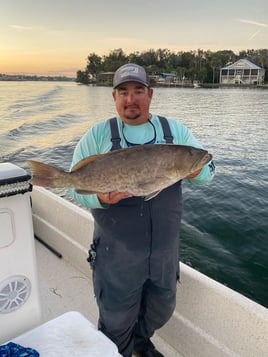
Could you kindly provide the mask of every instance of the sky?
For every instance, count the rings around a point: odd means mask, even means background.
[[[112,50],[120,48],[127,54],[136,51],[140,52],[152,49],[168,49],[173,52],[196,50],[200,49],[213,51],[228,49],[237,53],[241,50],[268,48],[268,0],[140,0],[0,0],[0,73],[14,74],[58,75],[75,77],[78,70],[84,70],[87,63],[87,56],[93,52],[101,56],[109,54]]]

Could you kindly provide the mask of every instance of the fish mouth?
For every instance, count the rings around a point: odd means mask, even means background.
[[[201,159],[202,160],[198,159],[197,159],[192,166],[191,170],[192,172],[196,170],[197,170],[198,167],[201,168],[205,165],[212,160],[212,155],[209,153],[207,151]]]
[[[206,164],[210,161],[212,160],[212,155],[210,153],[206,153],[202,158],[200,162],[200,163],[205,165]]]

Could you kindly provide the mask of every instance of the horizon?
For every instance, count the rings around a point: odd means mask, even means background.
[[[0,0],[1,7],[0,22],[0,73],[15,75],[60,76],[75,77],[78,70],[84,70],[87,63],[87,58],[90,53],[95,53],[100,56],[105,56],[115,49],[121,48],[127,55],[134,52],[143,52],[148,50],[167,49],[175,53],[201,50],[214,52],[222,50],[230,50],[237,54],[241,51],[251,49],[257,50],[267,48],[268,38],[268,25],[267,20],[268,4],[266,0],[257,0],[253,3],[249,0],[225,1],[205,0],[201,2],[194,0],[184,3],[173,0],[162,1],[138,0],[134,3],[126,3],[122,0],[115,0],[110,3],[99,2],[91,4],[86,0],[70,0],[67,4],[66,0],[56,0],[44,2],[40,0]]]

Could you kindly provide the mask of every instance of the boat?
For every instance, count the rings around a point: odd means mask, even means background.
[[[32,224],[28,231],[37,238],[30,237],[34,251],[33,271],[36,267],[41,314],[37,313],[37,319],[27,324],[31,314],[24,314],[20,328],[16,329],[19,323],[11,326],[14,330],[7,340],[16,342],[33,341],[34,348],[34,339],[22,339],[35,331],[35,338],[43,333],[42,326],[50,327],[54,323],[53,335],[61,334],[60,320],[65,325],[67,321],[75,321],[80,315],[96,327],[98,316],[98,311],[92,287],[91,271],[86,259],[93,232],[93,219],[90,212],[44,188],[34,187],[32,191],[24,193],[20,192],[12,195],[12,200],[19,199],[28,201],[30,196],[31,205],[30,212]],[[167,357],[266,357],[268,349],[268,312],[266,308],[186,265],[181,262],[181,277],[178,286],[176,310],[169,322],[154,335],[153,341],[157,348]],[[20,205],[15,203],[7,208],[9,197],[0,198],[0,221],[2,212],[9,212],[13,209],[13,215],[18,217],[16,226],[21,227],[31,224],[24,216],[22,212],[14,212]],[[7,314],[3,317],[0,312],[0,331],[3,331],[1,321]],[[108,353],[103,353],[103,357],[109,357]],[[1,247],[0,249],[0,266],[1,264]],[[51,356],[47,353],[45,357]],[[27,305],[28,301],[22,306]]]
[[[193,83],[193,87],[196,88],[200,88],[201,86],[200,81],[196,80],[194,80]]]

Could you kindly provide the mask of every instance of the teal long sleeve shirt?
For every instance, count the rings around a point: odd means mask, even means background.
[[[75,149],[71,166],[71,169],[76,163],[89,156],[109,152],[112,146],[109,120],[106,120],[95,125],[88,130],[79,141]],[[118,128],[121,139],[120,143],[122,148],[126,148],[127,144],[124,137],[130,142],[138,144],[143,144],[153,139],[154,135],[154,128],[148,123],[142,124],[137,126],[124,124],[124,132],[122,132],[123,128],[123,123],[119,117],[117,117]],[[193,146],[197,148],[203,148],[188,128],[177,120],[172,118],[168,118],[174,144]],[[105,208],[106,206],[100,203],[96,194],[86,195],[77,194],[74,189],[70,188],[69,191],[76,201],[88,208]],[[207,163],[203,168],[199,175],[192,179],[185,179],[196,185],[201,185],[211,181],[215,173],[214,167],[211,163]],[[154,125],[156,132],[156,144],[165,143],[162,127],[157,115],[153,115],[150,122]]]

